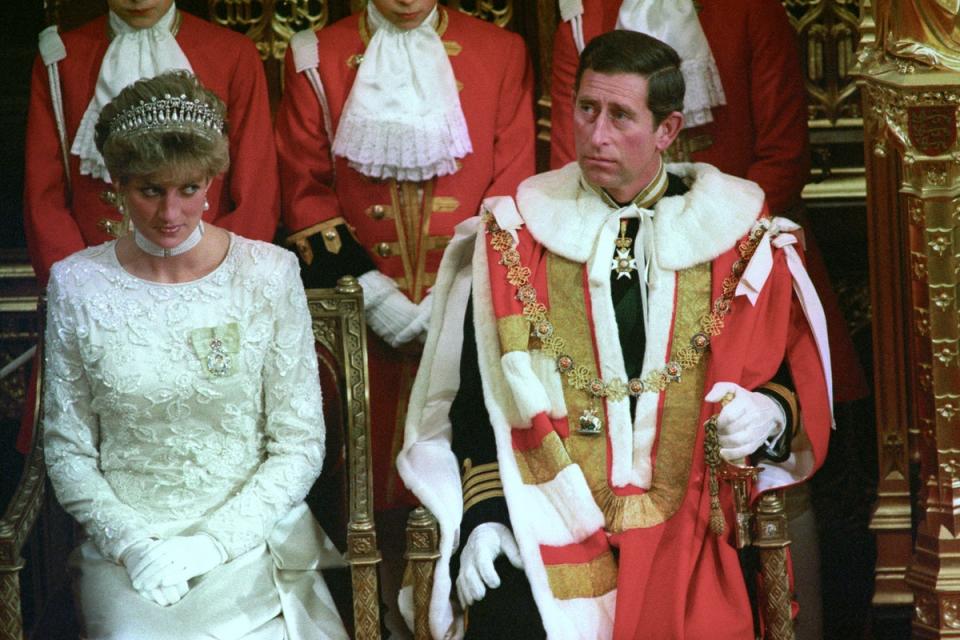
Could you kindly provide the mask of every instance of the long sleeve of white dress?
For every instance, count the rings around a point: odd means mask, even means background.
[[[212,274],[192,283],[169,285],[145,282],[125,273],[116,260],[113,243],[87,249],[54,266],[48,291],[44,441],[50,478],[61,504],[84,528],[104,557],[117,561],[127,545],[146,537],[207,532],[221,543],[231,559],[265,541],[276,523],[303,499],[322,468],[325,435],[311,323],[295,257],[283,249],[233,236],[227,258]],[[206,337],[223,336],[229,362],[225,373],[215,374],[207,358]]]
[[[318,369],[311,322],[299,273],[299,266],[291,253],[264,293],[274,306],[273,334],[270,339],[263,368],[263,388],[267,458],[238,494],[211,514],[202,529],[220,541],[231,558],[262,542],[276,523],[295,504],[303,500],[322,469],[325,441]]]
[[[134,542],[151,535],[149,524],[140,512],[119,500],[99,470],[99,418],[94,410],[90,383],[83,365],[79,341],[83,335],[70,308],[69,296],[62,278],[52,278],[47,289],[48,305],[45,345],[44,436],[45,459],[50,479],[61,504],[80,524],[91,537],[104,556],[117,562],[124,549]]]

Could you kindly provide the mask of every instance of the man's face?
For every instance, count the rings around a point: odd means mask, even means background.
[[[174,0],[108,0],[108,7],[119,17],[131,27],[135,29],[143,29],[151,27],[168,11]]]
[[[437,4],[437,0],[371,0],[380,13],[398,28],[407,30],[412,29],[420,25]]]
[[[654,117],[647,105],[647,79],[637,74],[629,73],[604,74],[588,70],[583,73],[575,100],[574,119],[574,137],[579,166],[590,184],[605,189],[610,196],[620,203],[629,202],[654,178],[659,166],[661,153],[669,146],[679,131],[683,121],[682,114],[674,111],[658,125],[654,125]]]

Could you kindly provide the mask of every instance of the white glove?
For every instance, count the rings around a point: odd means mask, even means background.
[[[190,588],[185,581],[166,587],[160,587],[149,590],[137,590],[141,596],[154,602],[160,606],[168,606],[180,601]],[[133,570],[141,565],[147,552],[161,542],[156,539],[144,539],[133,544],[124,551],[121,557],[121,563],[127,571],[133,584]]]
[[[127,569],[132,581],[133,588],[140,592],[151,592],[162,587],[172,587],[206,573],[223,563],[226,559],[223,549],[211,536],[204,534],[197,534],[189,536],[177,536],[157,542],[135,558],[131,557]]]
[[[729,462],[737,461],[751,454],[765,444],[770,445],[781,435],[786,423],[786,416],[781,405],[765,394],[750,391],[732,382],[717,382],[705,397],[705,401],[717,403],[729,393],[734,396],[721,410],[717,419],[717,429],[721,457]]]
[[[366,320],[371,329],[391,346],[396,348],[420,336],[426,329],[432,306],[432,297],[429,293],[418,305],[409,300],[398,288],[394,281],[377,270],[372,270],[360,276],[358,280],[364,291],[364,307]]]
[[[167,587],[160,587],[147,591],[139,591],[140,595],[154,602],[160,606],[169,606],[181,600],[190,588],[186,582],[182,582],[175,585]]]
[[[494,589],[499,587],[501,582],[493,563],[501,554],[505,554],[512,565],[518,569],[522,569],[523,565],[519,550],[512,532],[502,523],[486,522],[478,526],[472,531],[462,552],[460,570],[456,583],[459,600],[464,609],[485,597],[487,587]]]

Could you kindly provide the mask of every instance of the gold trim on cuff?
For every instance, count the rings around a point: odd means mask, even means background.
[[[530,324],[528,320],[521,315],[510,315],[497,319],[497,330],[502,354],[518,351],[527,351],[529,347],[530,333]]]
[[[769,382],[760,386],[759,388],[768,390],[785,400],[789,407],[791,422],[793,426],[794,433],[788,435],[792,438],[798,432],[800,424],[799,415],[799,408],[796,395],[792,390],[785,386],[774,382]]]
[[[606,551],[592,560],[584,563],[551,565],[545,567],[550,588],[555,598],[562,600],[569,600],[579,598],[594,598],[599,597],[615,589],[617,585],[617,566],[610,551]]]

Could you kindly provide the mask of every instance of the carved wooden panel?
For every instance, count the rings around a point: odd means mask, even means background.
[[[784,5],[799,36],[808,93],[810,97],[810,120],[824,119],[834,123],[843,118],[860,118],[860,108],[855,78],[852,73],[856,64],[856,50],[859,28],[859,0],[783,0]]]

